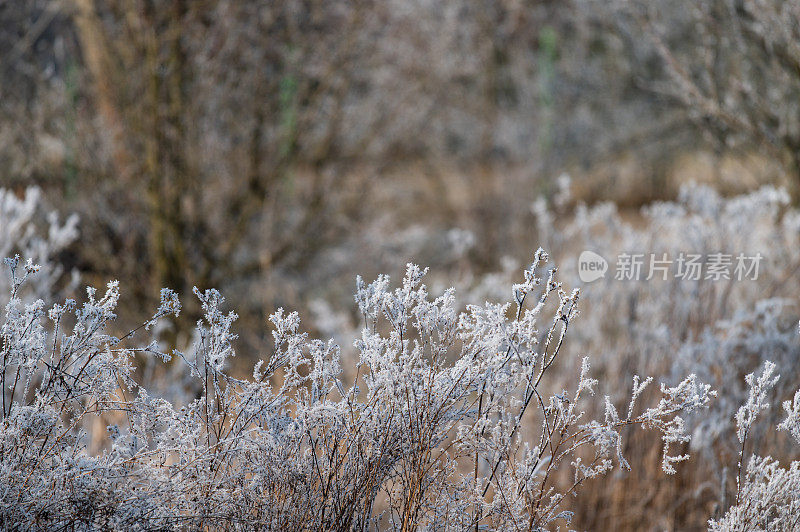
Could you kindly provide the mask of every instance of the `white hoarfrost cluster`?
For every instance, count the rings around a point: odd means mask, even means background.
[[[739,457],[736,498],[735,503],[720,520],[710,520],[710,529],[714,531],[795,531],[800,525],[800,461],[792,461],[787,468],[781,466],[778,461],[769,456],[751,455],[744,473],[742,468],[748,436],[758,414],[770,407],[766,398],[781,376],[773,375],[775,364],[767,361],[760,377],[756,378],[754,373],[748,374],[745,379],[749,387],[749,397],[736,414],[737,435],[741,444]],[[794,401],[784,401],[783,406],[787,416],[777,429],[786,431],[791,435],[796,444],[800,446],[800,389],[794,394]]]
[[[342,381],[338,345],[309,338],[301,329],[297,313],[276,312],[272,317],[274,345],[246,381],[227,374],[233,351],[235,313],[223,311],[224,300],[216,290],[194,291],[204,310],[192,354],[160,352],[155,342],[136,344],[137,335],[181,309],[175,294],[165,290],[157,313],[140,327],[118,338],[109,332],[119,297],[119,286],[113,281],[102,296],[90,287],[84,304],[68,301],[47,308],[41,300],[23,303],[20,290],[36,268],[30,263],[8,260],[12,288],[3,321],[0,376],[5,391],[0,429],[0,523],[8,528],[141,529],[224,527],[286,529],[461,528],[539,528],[564,524],[572,516],[568,494],[578,491],[585,480],[629,464],[622,455],[624,428],[634,424],[661,432],[664,443],[664,470],[674,472],[673,463],[687,457],[671,453],[670,444],[687,440],[681,415],[706,406],[714,392],[691,376],[675,387],[662,386],[657,404],[640,410],[634,403],[652,379],[636,380],[624,416],[606,396],[604,418],[593,420],[585,414],[598,383],[589,376],[589,359],[583,359],[574,391],[549,390],[548,380],[577,312],[578,292],[566,293],[541,249],[507,302],[472,306],[459,314],[452,289],[431,298],[423,281],[426,271],[409,264],[401,286],[393,289],[385,275],[368,284],[358,278],[356,300],[365,324],[355,346],[359,354],[354,382]],[[184,366],[199,392],[171,402],[148,392],[137,376],[137,357],[150,356]],[[89,441],[102,439],[99,452],[89,452]]]
[[[800,373],[791,370],[800,358],[797,295],[800,291],[800,210],[790,205],[788,195],[782,190],[767,186],[747,194],[725,198],[707,186],[684,185],[676,201],[651,203],[637,212],[621,212],[615,204],[577,205],[568,210],[541,200],[535,207],[542,238],[558,251],[562,279],[581,288],[583,317],[572,333],[562,358],[576,365],[586,352],[593,354],[593,368],[615,401],[620,401],[634,375],[660,375],[674,384],[690,373],[720,392],[703,413],[682,416],[693,441],[673,447],[689,450],[695,458],[691,466],[680,470],[681,479],[697,496],[681,503],[681,521],[660,525],[659,516],[641,526],[657,528],[696,527],[702,516],[720,518],[731,504],[737,487],[731,458],[741,451],[735,414],[744,402],[750,407],[741,413],[745,422],[756,414],[749,401],[749,384],[743,377],[769,360],[775,364],[775,373],[783,373],[770,392],[782,400],[790,399],[800,387]],[[797,457],[781,436],[767,430],[781,422],[779,409],[760,410],[761,422],[751,426],[750,444],[758,444],[759,452],[786,463]],[[729,278],[712,279],[704,275],[682,278],[678,268],[681,255],[697,254],[704,263],[716,252],[733,256]],[[633,480],[613,476],[594,499],[586,498],[587,506],[605,504],[607,490],[650,489],[660,481],[652,467]],[[604,277],[582,284],[576,259],[585,249],[600,255],[609,263]],[[757,278],[739,279],[734,274],[735,257],[762,255]],[[638,280],[616,278],[621,255],[641,255],[642,265]],[[671,487],[662,484],[652,499],[649,515],[675,514],[669,495]],[[665,280],[660,271],[649,277],[650,258],[660,259],[665,256],[672,261]],[[645,458],[647,449],[636,447],[628,450],[629,457]],[[604,414],[598,404],[590,415]]]
[[[45,212],[39,188],[29,188],[21,199],[11,190],[0,188],[0,258],[11,257],[19,255],[39,266],[39,273],[26,283],[27,289],[33,292],[35,297],[47,300],[53,297],[55,287],[63,273],[63,268],[52,258],[77,238],[78,234],[77,225],[78,219],[76,215],[69,216],[64,223],[60,222],[56,212]],[[9,288],[7,275],[1,275],[0,280],[0,302],[5,303]],[[73,278],[73,283],[77,282],[77,278]]]
[[[191,348],[182,353],[152,339],[164,322],[182,311],[177,295],[165,288],[154,316],[119,337],[113,328],[121,289],[112,281],[103,294],[89,288],[80,302],[51,295],[58,269],[45,262],[74,235],[74,222],[52,225],[49,238],[38,237],[31,197],[2,196],[10,236],[0,235],[0,247],[16,257],[5,260],[7,305],[0,329],[0,378],[3,388],[0,422],[0,526],[12,529],[416,529],[555,529],[594,509],[584,501],[615,482],[636,476],[653,485],[667,474],[703,476],[706,518],[713,530],[794,530],[800,520],[800,464],[787,459],[786,442],[800,444],[800,381],[795,373],[775,374],[797,363],[798,350],[797,317],[791,302],[777,297],[796,288],[791,273],[800,261],[800,218],[779,192],[768,188],[747,197],[724,200],[706,188],[686,189],[679,202],[651,207],[637,228],[622,221],[612,206],[578,207],[574,222],[552,229],[548,238],[560,249],[583,249],[679,251],[690,234],[697,249],[714,250],[725,244],[755,251],[767,236],[775,243],[761,284],[689,282],[615,283],[607,279],[568,292],[540,248],[516,285],[501,274],[477,288],[480,294],[498,294],[500,301],[469,305],[461,312],[453,288],[431,297],[425,283],[427,271],[410,264],[399,287],[384,275],[369,283],[358,277],[355,298],[362,322],[358,330],[329,331],[334,337],[354,339],[344,359],[336,342],[313,339],[302,331],[298,313],[279,310],[270,317],[273,340],[247,380],[232,376],[236,317],[217,290],[194,290],[203,312]],[[661,440],[659,472],[642,464],[657,442],[631,433],[634,426],[654,431]],[[167,389],[151,377],[159,366],[174,384]],[[782,419],[767,404],[782,399]],[[667,375],[668,381],[655,387],[651,374]],[[37,261],[16,258],[29,250]],[[741,376],[763,364],[761,373]],[[719,490],[707,487],[719,477]]]

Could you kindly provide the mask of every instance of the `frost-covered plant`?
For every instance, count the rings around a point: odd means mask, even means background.
[[[782,190],[768,187],[740,196],[725,198],[708,186],[686,185],[675,202],[656,202],[635,215],[624,217],[613,204],[577,205],[573,213],[561,216],[558,225],[546,204],[540,203],[535,209],[552,247],[561,250],[560,260],[564,278],[579,284],[576,255],[585,249],[600,253],[609,263],[605,278],[581,286],[587,316],[573,336],[569,355],[577,360],[585,352],[609,354],[595,359],[595,367],[618,379],[613,388],[618,390],[634,373],[669,374],[677,380],[687,373],[694,373],[714,387],[725,391],[712,406],[715,415],[696,419],[703,424],[703,441],[710,443],[719,436],[726,442],[731,438],[721,433],[731,428],[732,415],[748,395],[741,377],[770,357],[781,368],[800,357],[800,345],[796,336],[797,310],[795,299],[786,298],[800,292],[796,272],[800,264],[800,211],[787,207],[788,195]],[[757,279],[729,279],[681,278],[676,275],[680,257],[692,254],[706,255],[717,253],[762,255]],[[644,255],[640,281],[616,279],[617,258],[624,253]],[[650,254],[660,258],[665,254],[673,262],[666,281],[659,274],[646,281]],[[782,394],[800,387],[800,379],[793,376],[780,383]]]
[[[753,454],[749,460],[745,476],[742,481],[742,464],[748,435],[758,413],[769,408],[767,394],[779,379],[780,375],[772,376],[776,366],[768,360],[760,377],[756,378],[752,372],[745,377],[750,391],[747,400],[736,413],[737,435],[741,445],[737,470],[737,491],[735,503],[720,520],[709,520],[709,528],[713,531],[794,531],[800,526],[800,461],[792,461],[787,468],[782,467],[778,461],[769,456],[764,457]],[[796,442],[800,445],[800,389],[795,393],[794,401],[784,401],[783,406],[787,414],[786,419],[778,425],[778,429],[787,431]]]
[[[723,518],[717,521],[711,520],[709,529],[713,531],[781,531],[790,532],[796,530],[800,522],[800,462],[794,460],[787,470],[769,457],[759,457],[754,455],[748,464],[745,481],[742,486],[741,499],[737,505],[730,508]]]
[[[255,367],[250,380],[236,379],[227,372],[233,349],[235,313],[223,311],[224,300],[216,290],[195,291],[204,311],[191,351],[162,353],[156,342],[134,345],[135,336],[181,308],[175,293],[165,290],[155,316],[125,335],[115,338],[109,330],[119,298],[119,286],[113,281],[102,298],[91,287],[82,306],[71,300],[47,309],[41,301],[25,305],[18,291],[36,266],[10,259],[12,290],[2,327],[3,412],[0,427],[0,523],[10,528],[186,528],[219,527],[284,529],[457,528],[522,528],[531,530],[557,526],[572,517],[567,497],[586,481],[615,467],[631,468],[623,456],[625,427],[636,425],[657,430],[663,437],[663,469],[670,474],[685,455],[673,455],[671,445],[688,440],[681,415],[706,406],[714,392],[691,375],[673,388],[662,384],[659,402],[640,411],[635,404],[652,380],[635,378],[624,416],[607,396],[600,420],[586,414],[597,383],[585,358],[573,392],[554,388],[548,381],[577,312],[578,292],[566,293],[552,269],[541,275],[547,255],[540,249],[507,303],[474,305],[459,314],[452,289],[433,299],[422,282],[426,271],[409,264],[401,286],[391,290],[388,276],[367,284],[358,278],[356,300],[365,324],[355,346],[359,356],[354,380],[343,381],[337,344],[312,339],[301,331],[298,313],[280,310],[271,316],[273,348]],[[174,360],[190,377],[189,395],[171,401],[148,391],[137,376],[134,354]],[[106,444],[96,453],[88,445],[102,430]],[[543,330],[537,324],[552,312]],[[568,483],[559,471],[571,470]]]
[[[19,198],[14,192],[8,189],[0,188],[0,251],[0,257],[22,256],[40,266],[38,273],[25,284],[36,298],[49,300],[54,294],[55,287],[63,273],[63,268],[54,260],[54,256],[63,250],[77,238],[77,215],[71,215],[61,224],[57,213],[52,211],[45,214],[40,189],[31,186],[26,192],[23,198]],[[0,278],[0,303],[4,303],[9,292],[8,277],[3,274]]]
[[[768,391],[779,381],[780,375],[772,376],[776,366],[771,361],[767,361],[760,377],[756,378],[754,373],[748,374],[745,379],[749,387],[749,395],[745,404],[740,407],[735,417],[737,428],[737,437],[742,446],[739,455],[739,462],[737,466],[737,496],[741,492],[740,485],[741,471],[744,451],[748,436],[755,419],[760,412],[769,408],[766,398]]]
[[[674,384],[690,373],[720,392],[703,414],[684,417],[692,442],[679,448],[699,457],[690,468],[680,469],[677,480],[695,495],[675,503],[671,480],[665,480],[644,439],[638,436],[627,452],[628,458],[649,464],[634,475],[615,475],[579,495],[578,502],[585,510],[576,523],[588,529],[622,526],[653,528],[695,527],[713,515],[721,515],[730,503],[729,493],[735,490],[734,475],[729,473],[741,447],[735,435],[734,415],[749,393],[743,376],[770,359],[780,368],[792,367],[800,355],[797,327],[798,309],[795,296],[800,290],[796,273],[800,267],[800,212],[789,205],[786,192],[769,186],[740,196],[724,197],[707,186],[686,185],[675,201],[653,203],[636,212],[625,211],[610,203],[570,206],[561,190],[558,202],[538,201],[534,207],[540,239],[557,252],[561,278],[581,289],[583,316],[561,353],[561,366],[549,375],[556,388],[564,388],[573,376],[562,368],[575,367],[586,353],[593,353],[592,369],[618,404],[634,375],[665,375]],[[666,280],[659,275],[647,280],[648,256],[643,262],[641,281],[616,280],[616,259],[623,253],[651,254],[676,260],[682,255],[719,253],[763,255],[757,279],[681,279],[674,264]],[[605,277],[590,283],[581,283],[576,258],[584,249],[596,252],[609,262]],[[510,277],[507,271],[486,277],[476,283],[465,299],[497,296]],[[778,439],[766,434],[763,426],[752,426],[750,440],[758,442],[762,451],[782,460],[791,458]],[[774,391],[782,398],[800,388],[800,374],[785,372]],[[649,493],[648,510],[630,514],[618,509],[634,502],[639,491]],[[604,416],[603,404],[590,403],[587,416]],[[774,411],[762,413],[768,426],[779,422]],[[656,400],[649,390],[643,390],[643,400]]]

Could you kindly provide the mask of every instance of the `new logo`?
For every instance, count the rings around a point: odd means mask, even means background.
[[[603,277],[608,269],[608,262],[601,256],[593,251],[585,250],[580,255],[578,261],[578,274],[581,281],[585,283],[589,283]]]

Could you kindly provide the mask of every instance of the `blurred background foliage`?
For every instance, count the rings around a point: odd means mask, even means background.
[[[653,200],[674,198],[678,185],[691,179],[712,184],[725,194],[748,191],[765,182],[784,184],[794,193],[800,172],[800,46],[797,3],[773,0],[631,1],[418,0],[237,2],[228,0],[10,0],[0,3],[0,184],[18,191],[37,184],[54,207],[81,215],[79,243],[62,252],[61,260],[95,285],[115,276],[129,290],[125,302],[145,314],[164,285],[187,294],[193,285],[218,287],[236,304],[244,322],[242,344],[256,357],[266,315],[279,306],[305,308],[318,299],[348,302],[354,273],[396,272],[410,258],[445,271],[480,273],[501,269],[503,257],[524,258],[538,245],[532,202],[557,192],[555,176],[570,173],[576,198],[589,204],[609,200],[632,210]],[[190,306],[184,314],[189,324],[198,316]]]

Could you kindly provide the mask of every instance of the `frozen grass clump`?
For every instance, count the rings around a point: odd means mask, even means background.
[[[689,439],[682,416],[706,408],[715,393],[692,374],[674,386],[662,385],[649,406],[638,405],[653,378],[635,379],[625,404],[594,394],[603,385],[591,376],[588,357],[573,369],[573,385],[552,393],[548,382],[577,315],[578,291],[566,292],[540,249],[506,302],[474,305],[459,313],[452,289],[432,298],[423,282],[426,271],[411,264],[397,289],[383,275],[370,284],[358,279],[356,301],[365,323],[354,347],[358,353],[355,379],[343,381],[338,345],[311,338],[302,331],[297,313],[279,310],[271,316],[273,344],[247,381],[230,376],[236,314],[225,310],[224,298],[215,290],[195,291],[204,312],[190,351],[161,352],[156,342],[137,343],[137,336],[181,310],[177,295],[165,289],[158,311],[139,327],[118,338],[110,332],[120,294],[116,281],[101,295],[90,287],[82,305],[70,300],[47,308],[41,300],[25,304],[19,293],[37,267],[10,260],[11,291],[2,326],[3,409],[0,430],[0,519],[5,527],[150,529],[215,527],[289,529],[337,529],[478,527],[539,529],[567,524],[575,511],[570,498],[589,479],[638,465],[625,458],[627,426],[650,428],[662,437],[662,468],[669,474],[688,456],[677,448]],[[170,363],[190,377],[192,392],[171,400],[149,391],[135,369],[142,356]],[[100,437],[106,442],[94,453],[88,443]],[[599,418],[586,414],[600,408]]]
[[[429,294],[427,270],[409,264],[399,285],[382,275],[370,283],[357,278],[355,300],[361,325],[350,327],[345,313],[326,324],[326,333],[350,345],[315,339],[303,331],[298,314],[280,309],[270,317],[271,341],[247,379],[240,378],[242,356],[236,358],[236,314],[217,290],[194,290],[202,313],[190,346],[173,349],[153,338],[182,308],[176,293],[165,289],[154,315],[123,335],[116,332],[120,287],[113,281],[103,293],[90,288],[79,302],[51,294],[55,283],[36,284],[39,276],[53,270],[16,257],[5,261],[8,302],[0,329],[3,393],[0,432],[0,522],[8,528],[143,529],[225,528],[306,529],[508,529],[603,528],[602,507],[616,513],[617,522],[672,529],[707,523],[714,529],[791,530],[798,518],[797,438],[800,433],[800,381],[791,370],[800,355],[794,275],[800,261],[800,218],[775,188],[728,200],[705,188],[686,188],[677,202],[652,205],[633,221],[623,219],[613,206],[578,207],[562,226],[553,222],[546,239],[564,255],[565,268],[558,273],[540,248],[515,283],[507,272],[482,280],[462,305],[453,288]],[[575,274],[569,259],[583,249],[653,252],[763,250],[766,260],[757,283],[662,280],[631,282],[600,280],[569,291],[559,278]]]

